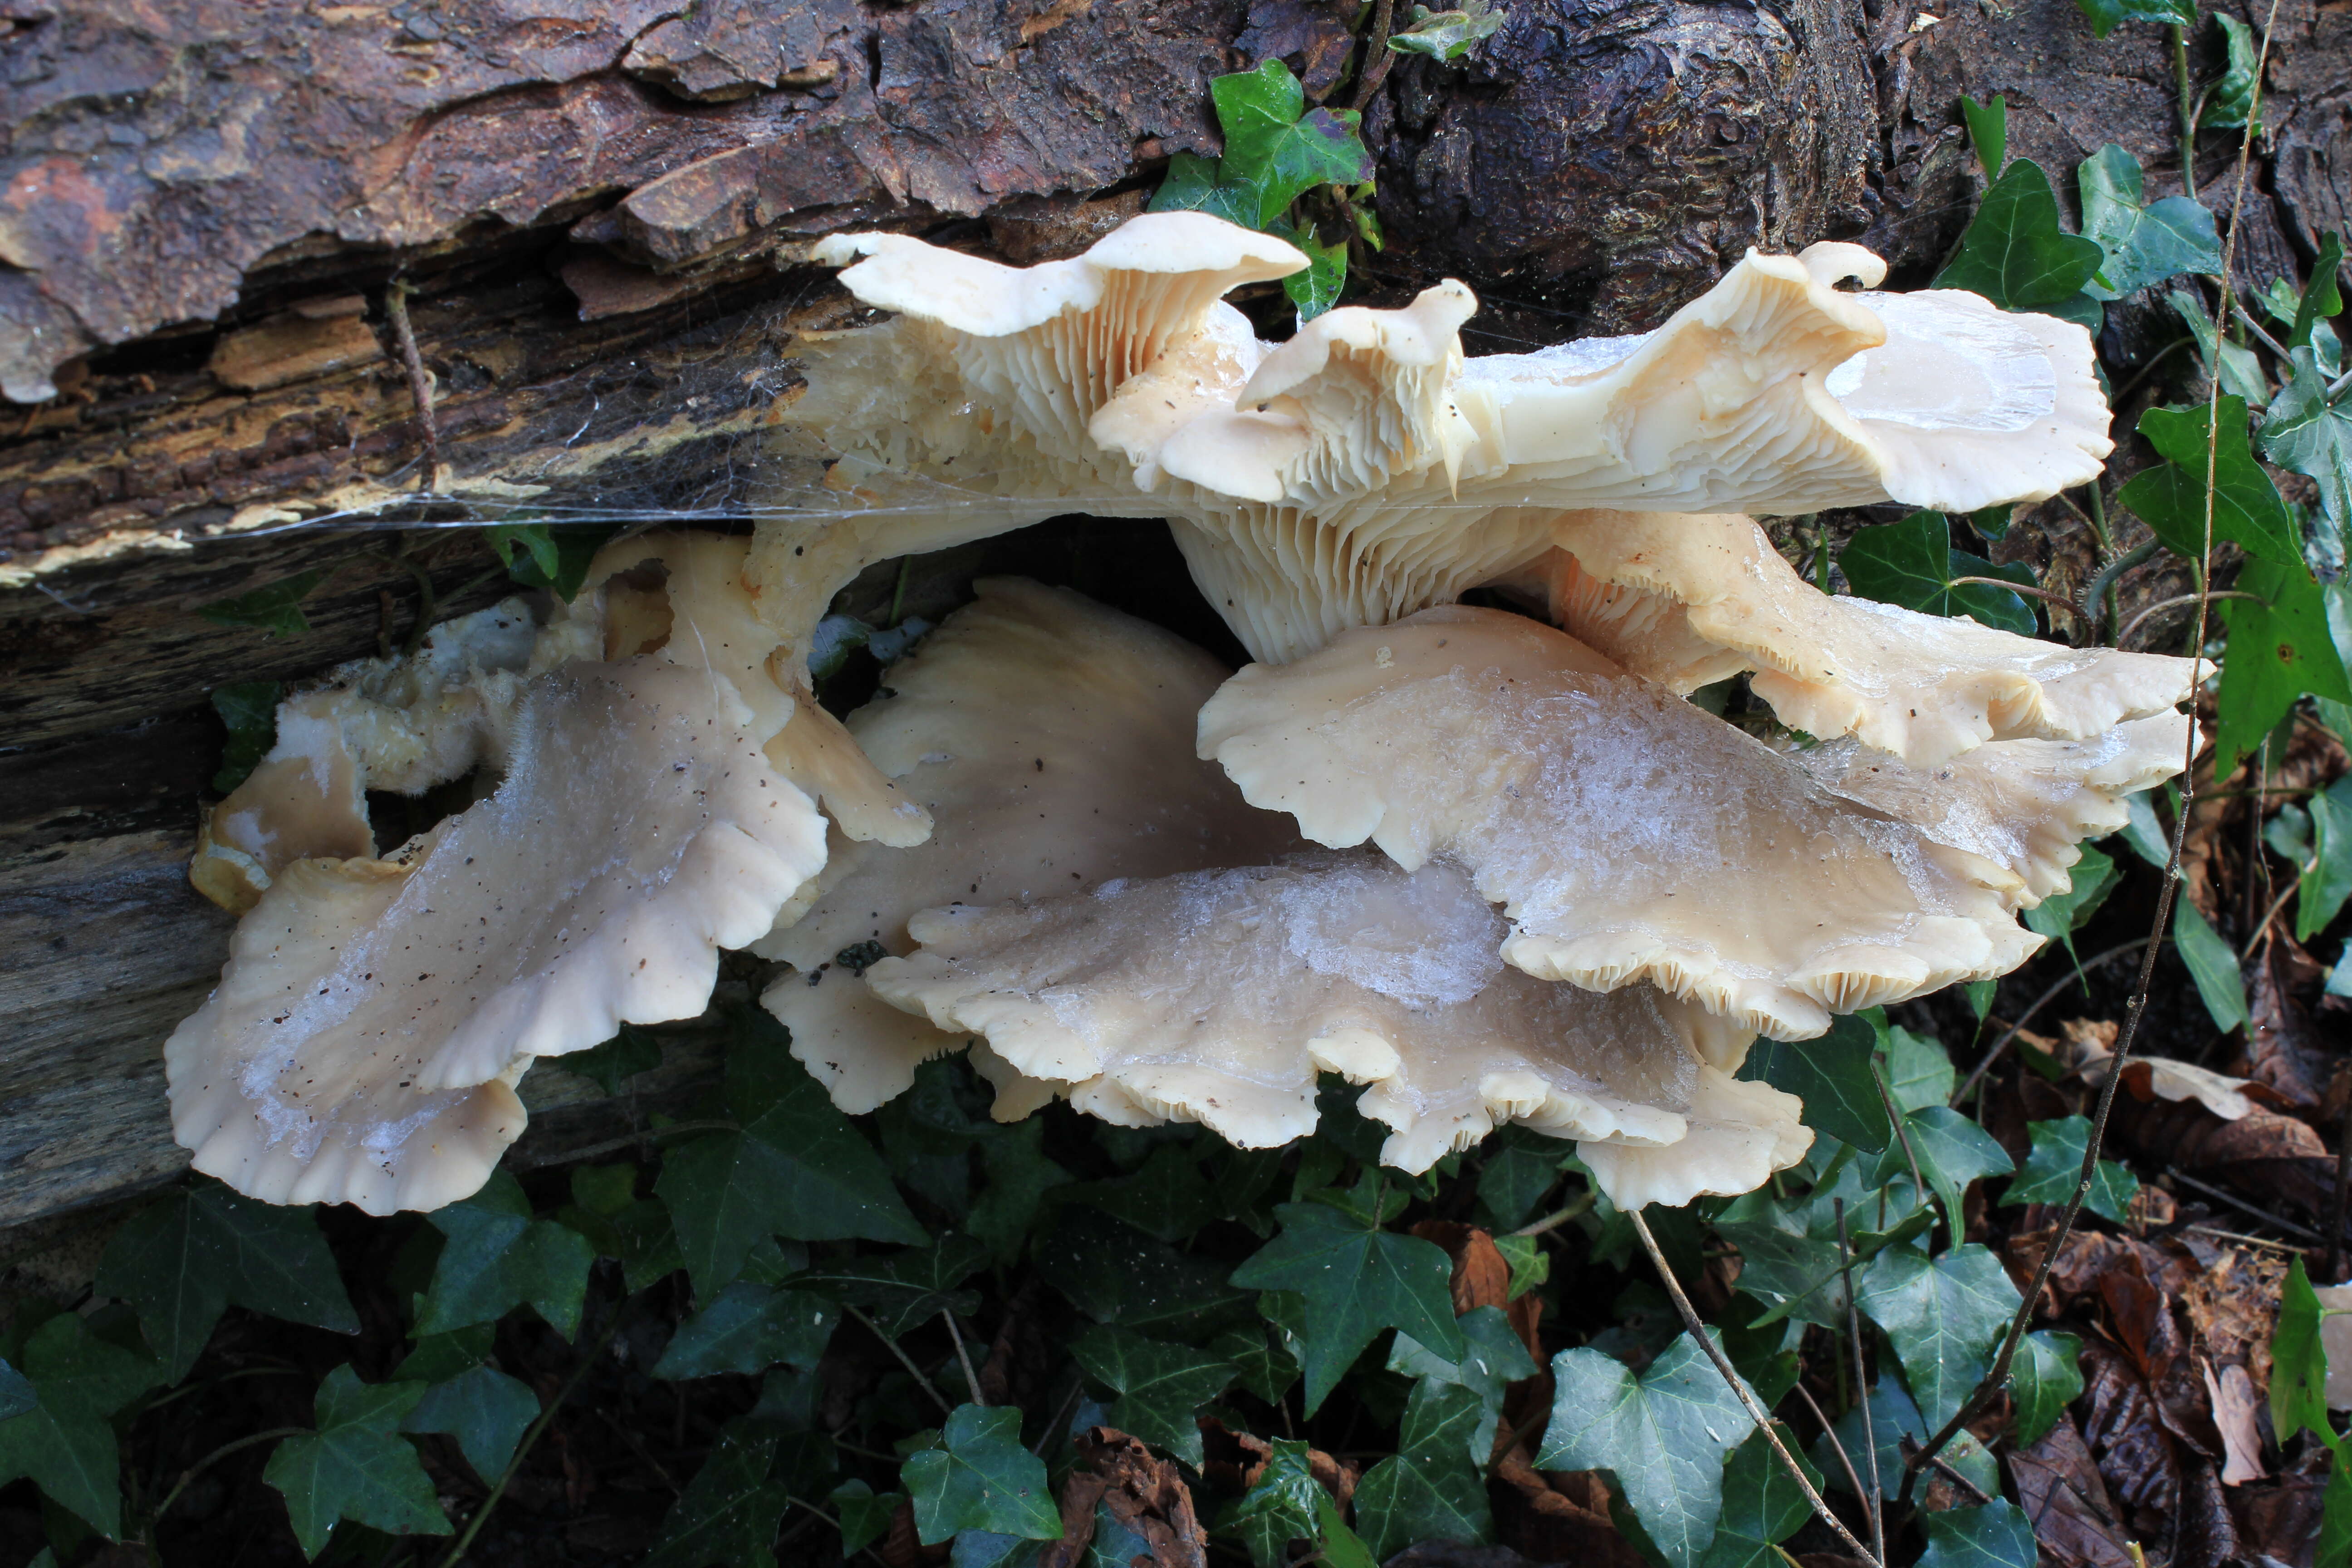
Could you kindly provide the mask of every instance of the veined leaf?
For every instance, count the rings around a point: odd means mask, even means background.
[[[2312,479],[2318,487],[2322,510],[2339,531],[2352,522],[2352,397],[2331,404],[2326,395],[2329,379],[2320,369],[2313,349],[2307,346],[2291,351],[2292,374],[2272,401],[2258,436],[2263,454],[2276,465]]]
[[[2032,635],[2037,627],[2032,610],[2020,595],[2000,588],[1956,581],[1963,577],[1990,576],[2035,586],[2031,571],[2021,565],[1995,566],[1990,561],[1951,547],[1948,521],[1941,512],[1921,510],[1895,523],[1867,526],[1857,531],[1837,559],[1857,595],[1939,616],[1966,616],[1993,628]]]
[[[1758,1039],[1738,1076],[1749,1081],[1762,1081],[1803,1100],[1805,1122],[1828,1135],[1872,1153],[1885,1148],[1893,1130],[1869,1067],[1876,1047],[1876,1033],[1870,1024],[1855,1016],[1835,1018],[1828,1034],[1799,1045]]]
[[[213,789],[226,795],[245,781],[264,756],[274,747],[276,737],[275,713],[284,691],[280,682],[265,680],[227,684],[212,690],[209,700],[229,732],[221,764],[211,782]]]
[[[477,1365],[427,1389],[399,1426],[403,1432],[452,1435],[478,1478],[491,1484],[499,1480],[524,1433],[541,1412],[539,1398],[525,1383],[486,1365]]]
[[[1964,95],[1960,100],[1960,109],[1975,153],[1989,180],[1998,177],[2006,163],[2006,128],[2007,104],[2005,96],[1997,94],[1984,104]]]
[[[1762,1432],[1753,1434],[1734,1452],[1724,1471],[1722,1506],[1715,1539],[1695,1568],[1783,1568],[1780,1557],[1771,1548],[1791,1536],[1811,1515],[1810,1502],[1771,1449]],[[1817,1490],[1822,1483],[1821,1473],[1798,1455],[1798,1461]],[[1792,1436],[1783,1436],[1793,1455],[1797,1449]]]
[[[1090,1326],[1072,1345],[1072,1354],[1087,1373],[1118,1395],[1110,1413],[1111,1426],[1170,1452],[1197,1470],[1204,1461],[1197,1411],[1234,1380],[1238,1368],[1213,1354],[1156,1341],[1114,1326]]]
[[[313,570],[297,574],[242,595],[210,603],[196,609],[197,616],[222,625],[251,626],[263,630],[272,637],[299,636],[311,628],[300,607],[301,602],[325,579],[326,572]]]
[[[1266,230],[1306,190],[1321,184],[1357,184],[1370,176],[1370,159],[1357,133],[1360,117],[1353,110],[1307,110],[1302,87],[1280,59],[1266,59],[1255,70],[1215,78],[1211,84],[1212,96],[1225,139],[1220,178],[1250,187],[1257,193],[1257,208],[1248,226]]]
[[[2220,381],[2223,394],[2245,400],[2251,406],[2261,407],[2269,398],[2270,389],[2260,361],[2252,350],[2220,335],[2199,294],[2188,289],[2176,289],[2167,291],[2167,301],[2189,329],[2206,369]]]
[[[1416,1384],[1405,1410],[1397,1453],[1373,1466],[1364,1476],[1355,1496],[1356,1519],[1373,1557],[1383,1560],[1418,1541],[1439,1540],[1475,1545],[1487,1541],[1492,1526],[1482,1463],[1474,1461],[1468,1451],[1484,1419],[1484,1404],[1475,1388],[1425,1377]]]
[[[2104,39],[2119,24],[2128,21],[2159,23],[2193,28],[2198,24],[2194,0],[2075,0],[2075,5],[2091,24],[2095,37]]]
[[[1034,1540],[1057,1540],[1063,1531],[1044,1465],[1021,1444],[1021,1414],[1017,1409],[966,1405],[956,1407],[941,1432],[940,1446],[914,1454],[905,1463],[901,1474],[913,1508],[918,1537],[926,1545],[940,1543],[962,1531],[975,1530]]]
[[[2117,501],[2146,521],[2168,548],[2190,560],[2200,559],[2204,549],[2206,490],[2209,472],[2218,476],[2213,494],[2212,540],[2236,542],[2250,554],[2283,566],[2303,565],[2301,535],[2274,487],[2254,458],[2248,442],[2245,400],[2226,395],[2219,400],[2218,437],[2212,440],[2214,462],[2209,467],[2207,406],[2148,409],[2137,426],[2168,461],[2136,476],[2119,493]]]
[[[1390,1370],[1412,1378],[1466,1387],[1478,1397],[1482,1414],[1467,1438],[1465,1458],[1483,1468],[1491,1452],[1508,1384],[1537,1375],[1540,1369],[1501,1309],[1491,1305],[1475,1309],[1457,1319],[1466,1348],[1460,1357],[1447,1357],[1431,1350],[1401,1331],[1396,1334],[1387,1363]]]
[[[2022,1447],[2037,1441],[2052,1428],[2069,1403],[2083,1392],[2084,1383],[2079,1361],[2083,1343],[2077,1335],[2042,1329],[2026,1335],[2012,1363],[2011,1390],[2015,1407],[2014,1442]]]
[[[2352,891],[2352,778],[2347,778],[2310,799],[2309,813],[2315,839],[2311,861],[2300,883],[2297,894],[2295,931],[2298,942],[2307,942],[2332,921]]]
[[[585,1238],[565,1226],[531,1218],[529,1201],[511,1174],[501,1170],[472,1198],[431,1212],[429,1221],[446,1237],[415,1326],[418,1333],[432,1334],[497,1320],[517,1306],[530,1305],[554,1329],[568,1337],[576,1331],[593,1254]]]
[[[2106,259],[2085,289],[2100,300],[2113,300],[2184,273],[2219,276],[2222,265],[2213,213],[2186,195],[2144,205],[2142,171],[2137,160],[2118,144],[2108,143],[2079,166],[2077,174],[2084,211],[2084,232],[2101,246]]]
[[[771,1549],[790,1498],[788,1486],[770,1479],[782,1441],[776,1434],[758,1434],[745,1418],[728,1422],[700,1468],[666,1516],[642,1568],[706,1568],[714,1563],[773,1565]]]
[[[727,1373],[757,1373],[777,1363],[812,1370],[822,1356],[842,1315],[835,1304],[804,1290],[776,1289],[747,1280],[737,1280],[681,1324],[652,1370],[653,1376],[668,1379],[693,1378]]]
[[[2324,1310],[2309,1281],[2302,1257],[2293,1258],[2285,1279],[2272,1348],[2273,1367],[2268,1393],[2273,1424],[2278,1441],[2284,1446],[2300,1430],[2310,1429],[2335,1447],[2336,1436],[2328,1418],[2326,1390],[2328,1358],[2320,1331]]]
[[[2285,566],[2252,559],[2242,567],[2234,587],[2254,597],[2224,599],[2215,606],[2228,635],[2229,647],[2217,693],[2216,766],[2225,775],[2241,757],[2252,753],[2305,693],[2336,701],[2352,700],[2352,688],[2330,628],[2326,593],[2299,559]]]
[[[2061,942],[2072,957],[2074,953],[2074,935],[2097,910],[2120,881],[2112,858],[2090,844],[2080,846],[2080,858],[2071,871],[2071,885],[2067,891],[2048,896],[2038,907],[2023,911],[2024,924],[2037,933]]]
[[[162,1366],[97,1336],[78,1314],[64,1311],[43,1323],[23,1342],[21,1384],[30,1385],[36,1403],[0,1423],[0,1483],[29,1478],[45,1496],[111,1540],[121,1536],[119,1461],[115,1434],[107,1418],[163,1378]]]
[[[1983,1506],[1954,1509],[1921,1515],[1927,1543],[1917,1568],[2036,1568],[2038,1551],[2031,1521],[2016,1504],[1998,1500]]]
[[[2184,962],[2216,1027],[2227,1033],[2244,1026],[2251,1016],[2237,956],[2185,896],[2176,900],[2173,928],[2176,948]]]
[[[2079,296],[2105,259],[2097,241],[2064,232],[2048,175],[2029,158],[2010,162],[1990,185],[1951,264],[1936,279],[1934,287],[1972,290],[2011,310],[2037,310],[2063,305]]]
[[[394,1534],[449,1534],[452,1531],[414,1447],[397,1435],[402,1422],[425,1395],[425,1384],[412,1383],[362,1384],[348,1364],[329,1372],[316,1396],[316,1431],[280,1442],[265,1467],[263,1479],[284,1496],[294,1531],[306,1557],[316,1558],[339,1521],[347,1519]]]
[[[1724,1458],[1746,1440],[1754,1427],[1741,1402],[1697,1344],[1685,1332],[1638,1377],[1621,1362],[1591,1348],[1563,1351],[1554,1357],[1555,1403],[1538,1462],[1543,1469],[1609,1469],[1643,1530],[1669,1562],[1691,1563],[1709,1548],[1724,1495]]]
[[[1411,26],[1391,33],[1386,46],[1398,52],[1422,55],[1446,64],[1461,61],[1479,43],[1500,29],[1507,19],[1507,13],[1500,8],[1491,8],[1482,0],[1467,0],[1462,9],[1437,11],[1415,4]]]
[[[2199,129],[2228,129],[2246,127],[2254,104],[2259,54],[2252,28],[2244,21],[2225,12],[2216,11],[2212,16],[2223,33],[2226,63],[2223,73],[2209,90],[2198,123]]]
[[[1451,1264],[1443,1251],[1425,1240],[1384,1232],[1362,1218],[1319,1203],[1292,1203],[1276,1209],[1283,1228],[1276,1238],[1233,1273],[1232,1282],[1244,1289],[1294,1290],[1305,1297],[1308,1310],[1301,1363],[1306,1375],[1305,1412],[1311,1415],[1360,1352],[1383,1328],[1399,1328],[1444,1356],[1459,1357],[1466,1346],[1450,1307]]]
[[[1258,1480],[1224,1509],[1217,1522],[1217,1532],[1239,1540],[1257,1568],[1279,1568],[1287,1562],[1288,1547],[1294,1541],[1316,1539],[1318,1533],[1318,1500],[1326,1495],[1310,1473],[1308,1443],[1276,1438]]]
[[[1989,1368],[1992,1346],[2015,1312],[2020,1298],[1997,1257],[1981,1245],[1966,1244],[1932,1258],[1912,1247],[1890,1247],[1874,1258],[1856,1281],[1857,1305],[1886,1333],[1926,1419],[1938,1425],[1949,1418]]]
[[[2001,1204],[2037,1203],[2061,1205],[2070,1201],[2080,1180],[2083,1162],[2088,1149],[2091,1123],[2081,1115],[2032,1122],[2028,1129],[2032,1145],[2026,1163],[2001,1196]],[[2129,1220],[2129,1203],[2139,1187],[2136,1177],[2119,1164],[2104,1159],[2098,1162],[2084,1207],[2118,1224]]]

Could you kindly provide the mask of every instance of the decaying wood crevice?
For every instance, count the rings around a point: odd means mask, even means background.
[[[683,512],[730,516],[795,388],[794,331],[851,320],[844,297],[803,260],[815,236],[881,223],[1025,263],[1073,252],[1142,205],[1175,151],[1216,152],[1208,79],[1279,55],[1334,106],[1356,100],[1359,6],[1345,0],[802,0],[764,7],[683,6],[673,0],[418,0],[328,6],[307,0],[0,0],[0,1227],[110,1200],[182,1168],[163,1118],[160,1041],[218,973],[229,922],[186,888],[184,864],[223,739],[206,694],[229,681],[305,677],[409,634],[425,571],[443,613],[485,605],[507,587],[467,520]],[[1957,120],[1958,96],[2010,98],[2011,148],[2061,177],[2108,139],[2142,159],[2153,195],[2179,186],[2170,63],[2160,30],[2135,26],[2095,42],[2069,0],[2032,0],[2013,11],[1888,0],[1509,0],[1505,27],[1461,68],[1403,60],[1363,105],[1388,248],[1358,267],[1375,304],[1456,275],[1482,295],[1469,345],[1480,353],[1650,326],[1745,250],[1860,237],[1919,283],[1954,244],[1981,180]],[[2352,12],[2283,0],[2241,261],[2252,279],[2301,271],[2352,204]],[[543,1066],[528,1079],[525,1161],[614,1137],[688,1099],[709,1048],[684,1028],[631,1100]],[[329,574],[304,605],[312,630],[285,639],[196,617],[195,607],[309,569]],[[434,393],[435,473],[388,304],[397,284]],[[2151,310],[2116,309],[2110,357],[2129,363],[2176,336]],[[2226,175],[2236,137],[2209,133],[2197,154],[2205,186]],[[1077,585],[1166,620],[1165,609],[1084,580]]]

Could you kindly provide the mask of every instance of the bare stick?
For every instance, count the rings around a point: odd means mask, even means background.
[[[1855,1378],[1856,1405],[1861,1414],[1865,1459],[1869,1469],[1870,1488],[1866,1510],[1872,1528],[1874,1551],[1882,1563],[1885,1559],[1883,1494],[1869,1395],[1869,1385],[1852,1278],[1852,1254],[1843,1198],[1833,1200],[1833,1210],[1839,1238],[1841,1263]],[[1918,1189],[1925,1195],[1923,1183]]]
[[[2089,620],[2082,606],[2074,600],[2056,592],[2019,584],[2007,579],[1983,576],[1961,576],[1951,580],[1954,585],[1979,584],[2002,588],[2019,595],[2038,599],[2064,609],[2078,619]]]
[[[1769,1442],[1785,1469],[1803,1491],[1817,1515],[1872,1568],[1882,1568],[1883,1559],[1871,1554],[1830,1509],[1776,1432],[1773,1421],[1706,1331],[1638,1208],[1625,1211],[1679,1310],[1693,1339],[1699,1344]]]
[[[894,1339],[886,1333],[868,1317],[856,1307],[845,1305],[844,1310],[846,1314],[862,1324],[887,1346],[894,1356],[944,1414],[952,1415],[953,1408],[945,1398]]]
[[[1940,1457],[1929,1456],[1926,1461],[1927,1465],[1948,1480],[1976,1505],[1989,1504],[1996,1500]],[[1906,1456],[1918,1447],[1916,1440],[1904,1434],[1898,1441]]]
[[[1825,1414],[1800,1379],[1793,1390],[1803,1401],[1820,1426],[1854,1494],[1859,1499],[1865,1495],[1862,1481],[1843,1444],[1838,1437]]]
[[[2231,1194],[2224,1190],[2186,1174],[2175,1168],[2168,1167],[2166,1173],[2168,1178],[2205,1195],[2225,1203],[2253,1217],[2273,1225],[2284,1231],[2304,1237],[2313,1244],[2322,1243],[2323,1237],[2310,1229]]]
[[[1902,1113],[1893,1100],[1890,1090],[1882,1074],[1874,1054],[1868,1062],[1870,1074],[1890,1120],[1894,1131],[1906,1157],[1916,1188],[1924,1199],[1927,1192],[1917,1159],[1908,1138]]]
[[[978,1378],[951,1309],[942,1309],[941,1316],[947,1325],[971,1397],[971,1403],[983,1405],[988,1403],[982,1395]]]
[[[2335,1184],[2327,1216],[2326,1250],[2322,1272],[2331,1282],[2340,1278],[2342,1257],[2341,1243],[2348,1204],[2352,1202],[2352,1100],[2347,1100],[2347,1110],[2340,1129]]]
[[[1916,1453],[1906,1458],[1902,1499],[1906,1501],[1919,1468],[1932,1458],[2006,1386],[2015,1354],[2056,1260],[2095,1184],[2097,1164],[2118,1087],[2147,1005],[2179,881],[2188,824],[2194,797],[2194,761],[2200,737],[2193,722],[2186,738],[2181,795],[2157,910],[2130,1005],[2100,1096],[2077,1183],[1988,1373],[1946,1424]],[[2218,364],[2209,391],[2207,468],[2198,601],[2189,657],[2199,658],[2205,645],[2210,596],[2207,566],[2211,554],[2218,472],[2218,417],[2221,394]],[[2239,235],[2252,134],[2259,128],[2263,81],[2278,0],[2272,0],[2256,63],[2252,91],[2239,157],[2230,229],[2224,247],[2221,293],[2226,308],[2236,309],[2229,280]]]
[[[440,463],[432,378],[423,362],[407,310],[407,300],[412,289],[404,279],[395,279],[385,289],[386,311],[394,330],[418,419],[425,466],[425,491],[437,491]]]
[[[2110,949],[2077,964],[2075,972],[2064,975],[2039,996],[1993,1044],[1953,1096],[1951,1103],[1956,1106],[1966,1100],[2011,1040],[2051,1002],[2079,976],[2106,963],[2142,948],[2143,942],[2137,940]]]

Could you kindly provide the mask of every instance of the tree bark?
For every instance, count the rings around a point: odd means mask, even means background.
[[[854,318],[807,254],[821,234],[878,224],[1024,263],[1072,253],[1142,205],[1172,153],[1217,151],[1208,79],[1279,55],[1332,105],[1356,101],[1361,43],[1348,0],[796,0],[732,7],[667,0],[423,0],[331,5],[320,0],[0,0],[0,1227],[124,1194],[181,1168],[163,1112],[160,1041],[218,973],[230,922],[186,889],[183,865],[223,737],[205,696],[230,680],[299,678],[407,636],[429,580],[440,614],[478,606],[505,590],[470,522],[594,515],[737,515],[796,387],[793,335]],[[2101,43],[2065,0],[2004,12],[1896,0],[1507,0],[1506,25],[1461,67],[1402,58],[1363,105],[1388,248],[1358,258],[1360,297],[1385,305],[1449,274],[1480,291],[1473,353],[1650,327],[1745,251],[1859,237],[1919,284],[1956,242],[1980,180],[1956,115],[1958,96],[2008,95],[2011,147],[2059,177],[2109,139],[2140,157],[2155,195],[2179,184],[2176,93],[2162,31],[2129,24]],[[2245,279],[2300,275],[2352,199],[2352,14],[2281,0],[2263,142],[2239,245]],[[545,1066],[525,1082],[535,1117],[525,1160],[617,1135],[638,1111]],[[195,617],[194,607],[315,567],[310,632],[281,639]],[[708,1051],[689,1029],[636,1097],[687,1094]],[[2122,363],[2163,344],[2150,311],[2117,310],[2109,351]],[[2226,174],[2237,139],[2210,132],[2197,150],[2201,186]]]

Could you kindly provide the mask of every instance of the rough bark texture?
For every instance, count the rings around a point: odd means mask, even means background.
[[[222,738],[205,694],[229,680],[303,676],[407,633],[425,572],[445,611],[501,592],[478,535],[425,525],[498,519],[499,509],[725,511],[794,389],[793,331],[845,319],[840,295],[802,263],[815,235],[879,222],[1027,261],[1071,252],[1139,205],[1173,151],[1215,152],[1208,78],[1278,53],[1335,104],[1359,96],[1347,0],[412,0],[328,5],[321,0],[0,0],[0,1226],[123,1194],[180,1168],[163,1116],[159,1042],[218,972],[228,921],[189,892],[181,871]],[[1390,248],[1359,267],[1374,303],[1454,274],[1481,291],[1473,353],[1651,326],[1749,247],[1859,237],[1921,282],[1955,241],[1980,182],[1955,112],[1959,95],[2009,97],[2011,147],[2058,176],[2109,139],[2148,165],[2152,195],[2180,184],[2174,82],[2162,31],[2135,24],[2097,43],[2067,0],[2032,0],[2011,12],[1896,0],[1510,0],[1507,26],[1462,68],[1403,60],[1363,105]],[[2299,273],[2352,203],[2352,11],[2281,0],[2263,142],[2239,247],[2248,277]],[[637,1110],[544,1068],[525,1083],[537,1116],[524,1158],[617,1135]],[[195,617],[194,607],[312,566],[331,574],[306,605],[314,629],[284,641]],[[395,279],[434,390],[435,475],[391,311]],[[703,1050],[687,1030],[638,1095],[683,1094]],[[2111,313],[2124,359],[2168,341],[2127,308]],[[2226,177],[2236,138],[2211,133],[2197,152],[2200,186]]]

